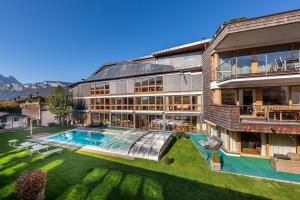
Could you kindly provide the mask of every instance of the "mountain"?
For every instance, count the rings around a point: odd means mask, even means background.
[[[71,83],[59,81],[47,81],[32,83],[21,84],[15,77],[11,76],[6,77],[2,75],[0,75],[0,100],[9,100],[20,97],[25,97],[30,95],[31,94],[34,96],[38,94],[40,96],[46,97],[53,92],[54,88],[60,85],[66,89],[68,88],[67,86]]]
[[[6,84],[19,83],[19,82],[15,77],[11,76],[6,77],[0,74],[0,84]]]

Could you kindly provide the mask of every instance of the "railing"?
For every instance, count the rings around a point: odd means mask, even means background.
[[[292,51],[286,51],[271,53],[252,55],[243,56],[220,59],[221,64],[217,68],[217,80],[221,81],[238,78],[256,76],[267,76],[287,74],[300,73],[300,62],[299,64],[300,56],[300,50],[294,50]]]
[[[177,104],[166,106],[167,105],[157,104],[142,104],[138,105],[138,104],[133,105],[121,104],[112,105],[92,104],[91,106],[91,110],[97,111],[101,111],[120,110],[132,110],[151,111],[158,111],[177,112],[201,112],[202,110],[201,105],[199,104]]]
[[[299,122],[300,124],[300,105],[243,105],[241,106],[240,107],[240,117],[241,121],[257,121],[276,122]]]

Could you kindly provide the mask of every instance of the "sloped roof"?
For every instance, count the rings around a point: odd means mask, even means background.
[[[132,61],[124,61],[111,65],[107,65],[103,66],[99,69],[86,80],[89,81],[94,80],[109,79],[125,77],[131,77],[140,75],[157,73],[162,72],[170,72],[174,70],[174,67],[170,65],[154,64],[140,62]]]
[[[5,116],[10,114],[5,112],[4,112],[0,112],[0,117],[4,117]]]

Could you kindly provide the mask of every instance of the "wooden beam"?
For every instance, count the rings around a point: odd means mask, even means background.
[[[300,135],[297,135],[296,138],[296,150],[297,154],[300,154]]]
[[[269,148],[269,134],[266,134],[266,156],[267,158],[270,157]]]
[[[256,105],[263,105],[262,92],[262,88],[257,88],[255,89],[256,93]]]
[[[237,152],[240,153],[241,153],[241,132],[236,132],[236,137],[237,139],[236,143],[237,147]]]

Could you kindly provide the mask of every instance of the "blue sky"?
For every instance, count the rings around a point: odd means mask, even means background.
[[[187,0],[178,1],[174,0],[100,0],[96,1],[87,0],[0,0],[0,74],[14,76],[22,82],[33,82],[45,80],[59,80],[73,82],[85,78],[93,72],[102,64],[146,55],[154,51],[198,40],[204,37],[208,38],[212,36],[221,23],[230,19],[243,16],[252,17],[283,11],[300,8],[300,1],[296,0],[217,0],[213,1]]]

